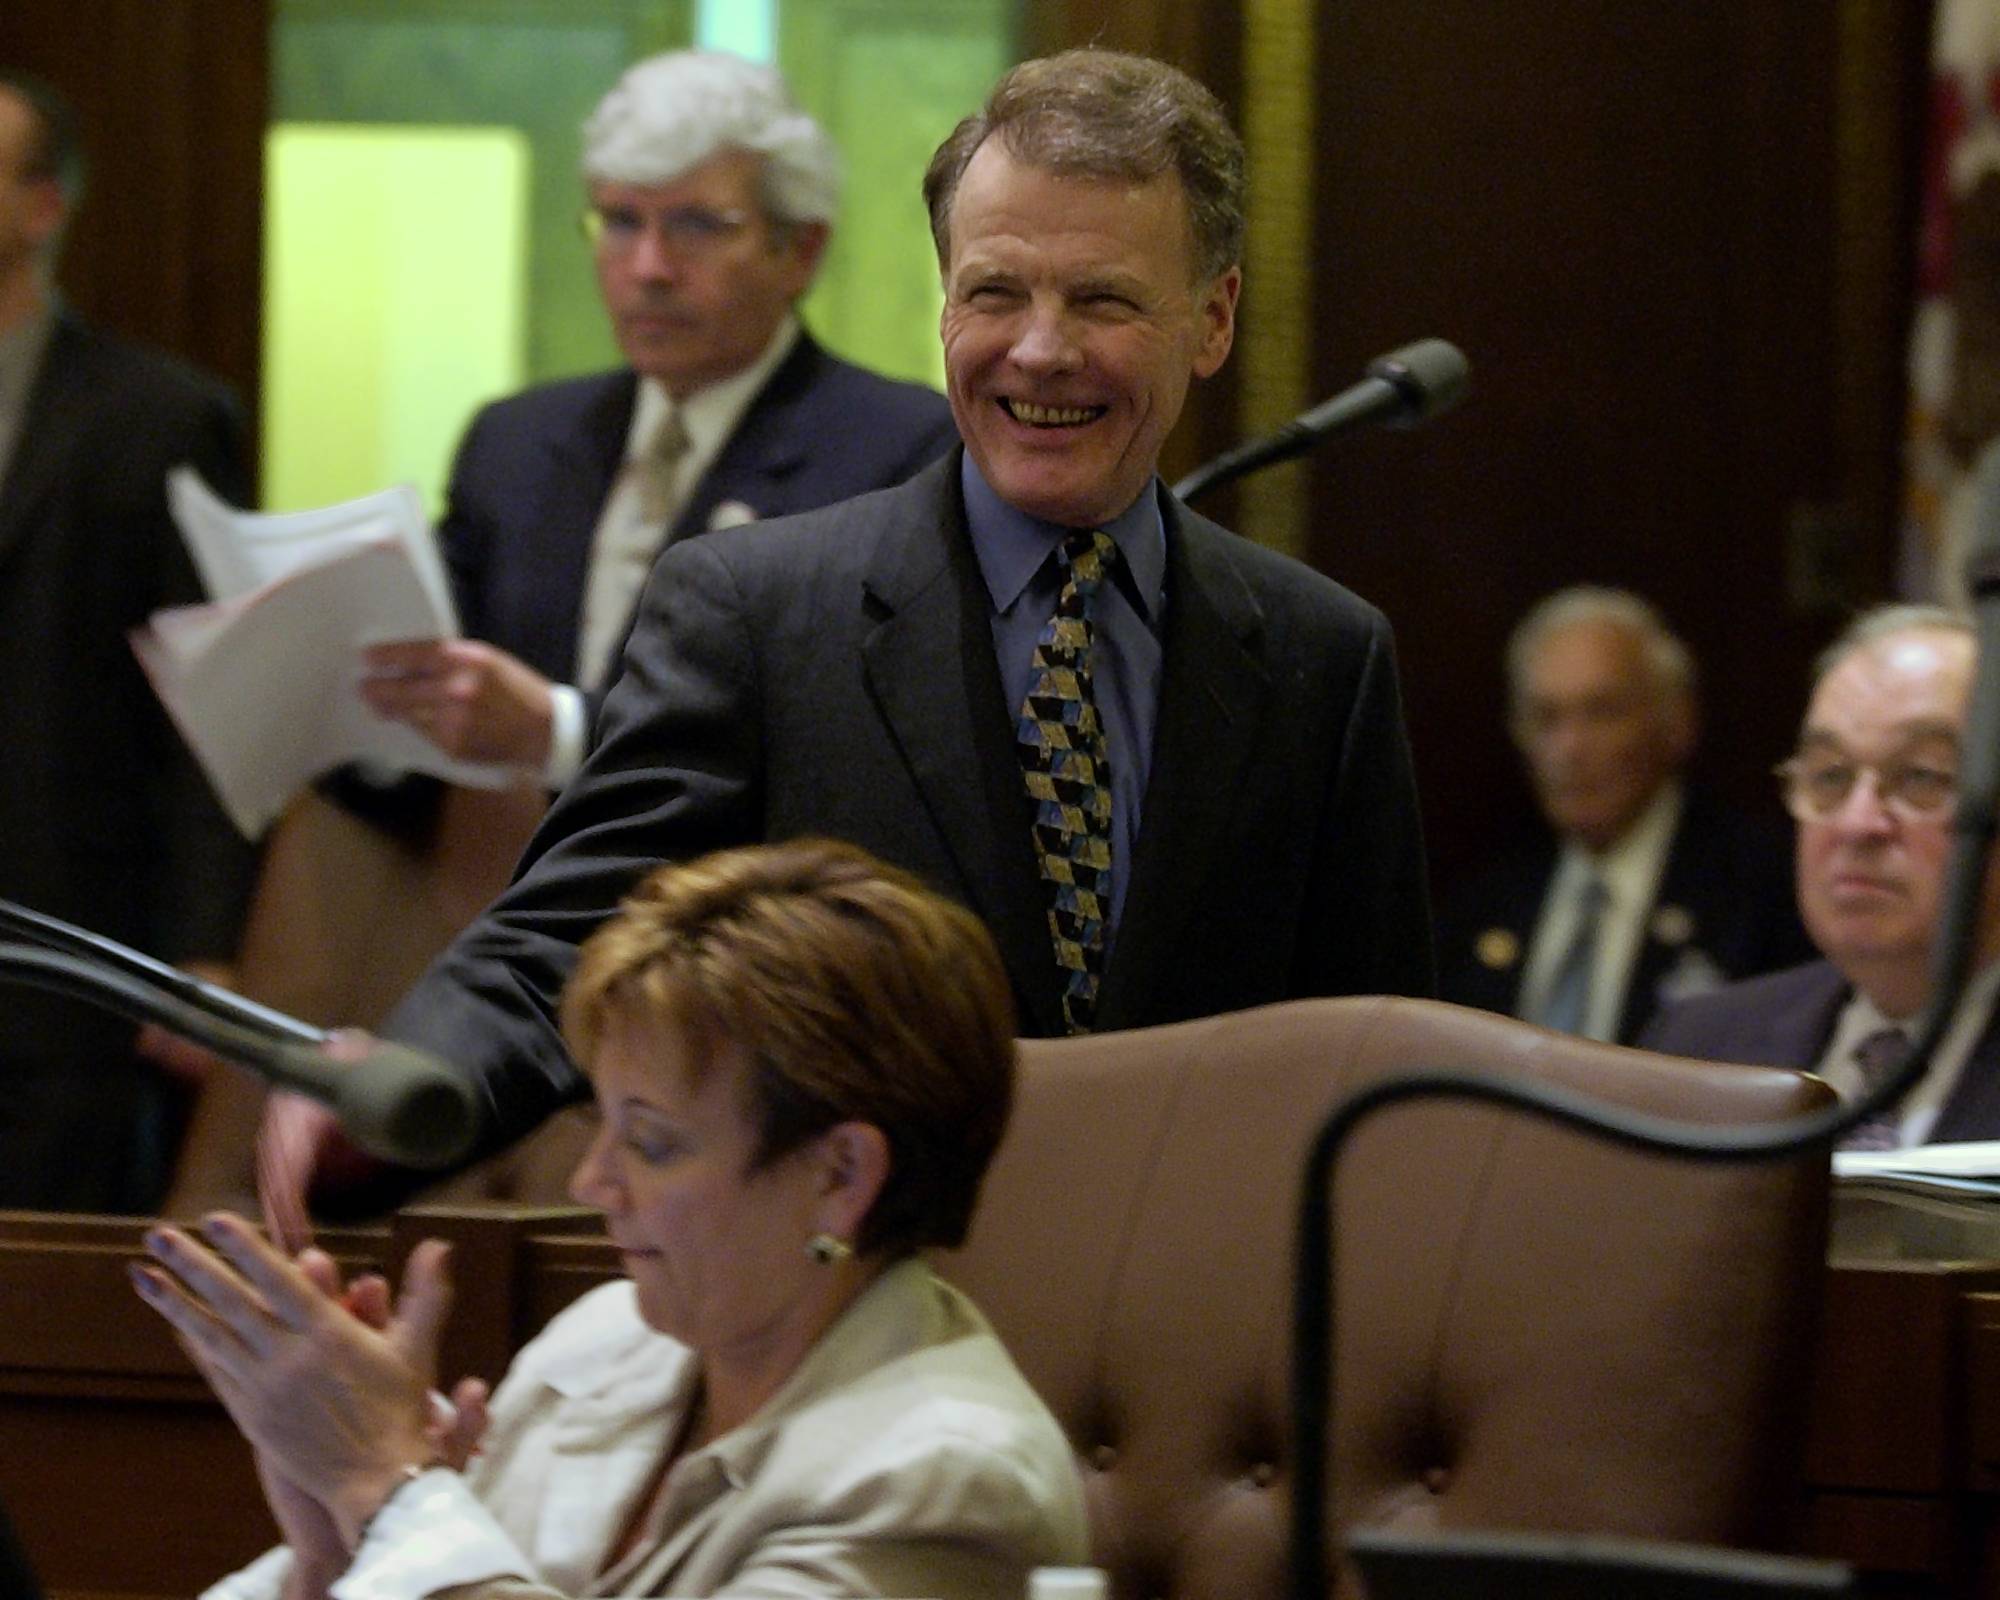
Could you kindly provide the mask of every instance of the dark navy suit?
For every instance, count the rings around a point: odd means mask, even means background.
[[[1771,971],[1813,954],[1796,912],[1789,853],[1776,829],[1764,829],[1690,787],[1628,985],[1616,1039],[1630,1044],[1672,989],[1675,976],[1702,973],[1721,981]],[[1549,835],[1497,863],[1449,901],[1439,915],[1440,997],[1502,1014],[1515,1014],[1531,939],[1558,862],[1558,843]]]
[[[1810,1070],[1819,1060],[1854,989],[1831,962],[1820,960],[1752,979],[1665,1008],[1640,1040],[1645,1048],[1693,1058]],[[1942,1107],[1926,1142],[1947,1143],[2000,1138],[2000,1009],[1978,1035],[1957,1086]]]
[[[574,681],[579,615],[596,525],[621,467],[639,383],[630,369],[535,387],[482,409],[470,424],[457,456],[439,534],[466,636],[497,644],[557,683]],[[957,441],[948,405],[935,390],[894,381],[836,359],[802,332],[679,510],[668,543],[707,531],[718,508],[733,502],[760,519],[803,511],[902,482]]]

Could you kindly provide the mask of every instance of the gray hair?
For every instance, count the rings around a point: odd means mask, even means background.
[[[783,77],[775,69],[725,52],[688,50],[653,56],[628,69],[583,125],[582,171],[585,179],[647,185],[672,182],[721,151],[743,150],[763,157],[763,206],[769,217],[779,223],[831,222],[837,210],[841,178],[839,156],[823,129],[796,104]]]
[[[1515,627],[1506,646],[1506,662],[1511,691],[1517,699],[1523,690],[1533,652],[1549,635],[1578,624],[1602,624],[1619,628],[1637,637],[1656,692],[1663,696],[1692,696],[1697,685],[1694,661],[1684,642],[1668,628],[1661,613],[1652,604],[1630,591],[1602,586],[1578,585],[1559,590],[1536,604]]]
[[[1851,655],[1896,634],[1919,630],[1942,631],[1975,638],[1975,628],[1968,613],[1942,604],[1892,603],[1877,606],[1857,615],[1814,661],[1813,681],[1816,686]]]

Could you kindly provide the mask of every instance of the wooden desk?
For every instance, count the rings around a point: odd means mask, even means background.
[[[142,1222],[0,1214],[0,1494],[53,1596],[188,1596],[268,1545],[273,1535],[244,1445],[155,1316],[130,1291],[125,1264],[141,1253]],[[1837,1217],[1809,1431],[1805,1547],[1868,1567],[1886,1594],[2000,1600],[2000,1249],[1987,1264],[1900,1258],[1897,1251],[1944,1242],[1907,1217],[1864,1217],[1844,1206]],[[458,1298],[442,1351],[444,1376],[499,1374],[514,1350],[566,1304],[619,1270],[591,1215],[563,1209],[488,1207],[406,1211],[385,1227],[327,1232],[321,1238],[348,1273],[374,1266],[396,1272],[418,1238],[437,1234],[453,1240]],[[1801,1330],[1800,1360],[1813,1360],[1810,1330]]]
[[[143,1223],[129,1219],[69,1218],[0,1213],[0,1496],[51,1596],[190,1596],[272,1543],[276,1532],[264,1508],[247,1448],[156,1316],[139,1303],[127,1279],[127,1263],[142,1254]],[[567,1303],[619,1270],[592,1214],[535,1208],[500,1209],[480,1213],[410,1211],[381,1228],[324,1232],[320,1238],[347,1274],[370,1268],[397,1271],[416,1239],[435,1234],[453,1240],[458,1297],[441,1354],[445,1376],[499,1374],[515,1348]]]

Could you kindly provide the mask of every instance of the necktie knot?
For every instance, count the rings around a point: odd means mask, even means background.
[[[1074,595],[1074,604],[1079,614],[1088,609],[1118,553],[1116,542],[1101,529],[1080,529],[1070,531],[1055,552],[1064,577],[1064,590],[1058,609]]]

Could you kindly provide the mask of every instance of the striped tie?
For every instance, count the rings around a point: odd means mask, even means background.
[[[1101,530],[1072,531],[1056,553],[1064,579],[1055,612],[1038,637],[1032,660],[1033,681],[1018,717],[1017,738],[1027,789],[1035,807],[1034,832],[1040,875],[1048,891],[1050,928],[1057,965],[1065,973],[1064,1019],[1071,1034],[1090,1031],[1103,966],[1112,901],[1112,801],[1109,756],[1091,679],[1094,599],[1116,553],[1116,544]]]

